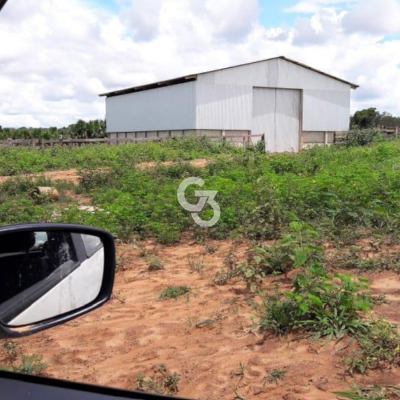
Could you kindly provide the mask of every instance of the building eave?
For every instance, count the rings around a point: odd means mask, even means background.
[[[346,84],[350,86],[352,89],[356,89],[360,86],[353,83],[319,70],[307,65],[283,56],[266,59],[256,61],[223,68],[179,77],[162,81],[152,83],[109,92],[103,93],[98,96],[102,96],[111,97],[116,96],[159,88],[174,85],[181,84],[197,80],[198,76],[201,75],[212,73],[224,70],[240,67],[273,60],[277,59],[281,59],[287,61],[328,77]]]

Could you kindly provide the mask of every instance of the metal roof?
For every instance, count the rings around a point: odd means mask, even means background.
[[[237,65],[204,72],[183,76],[180,77],[143,85],[128,88],[104,93],[103,93],[98,96],[105,96],[109,97],[153,89],[173,85],[184,83],[197,80],[197,76],[218,71],[249,65],[259,63],[276,59],[282,59],[308,69],[326,76],[344,83],[350,85],[352,89],[356,89],[360,86],[350,82],[321,71],[302,63],[296,61],[291,59],[284,56],[279,56],[281,57],[276,57]]]

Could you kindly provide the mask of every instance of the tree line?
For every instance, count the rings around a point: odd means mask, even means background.
[[[351,118],[351,127],[355,127],[363,129],[371,128],[379,126],[392,127],[396,126],[400,126],[400,117],[393,116],[393,115],[387,112],[380,112],[375,108],[367,108],[369,109],[358,110]]]
[[[77,122],[66,127],[58,128],[55,127],[43,128],[22,127],[18,128],[2,128],[0,125],[0,140],[11,139],[34,139],[32,138],[48,140],[55,139],[66,139],[70,138],[77,139],[86,139],[107,137],[105,120],[92,120],[88,121],[78,120]]]
[[[18,128],[2,128],[0,125],[0,140],[4,140],[9,138],[14,139],[32,139],[32,138],[49,140],[54,139],[66,139],[70,138],[77,139],[81,139],[102,138],[107,137],[105,120],[95,120],[85,121],[80,119],[77,122],[66,127],[58,128],[55,127],[43,128],[22,127]],[[350,120],[350,126],[356,128],[365,129],[380,126],[400,126],[400,117],[397,117],[387,112],[379,112],[375,107],[356,111]]]

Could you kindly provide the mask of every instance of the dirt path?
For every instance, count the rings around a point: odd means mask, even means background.
[[[66,170],[55,170],[29,174],[22,174],[17,176],[19,177],[25,179],[30,179],[34,180],[40,177],[44,177],[54,182],[59,181],[67,181],[75,184],[79,184],[79,178],[78,169],[70,169]],[[161,163],[151,162],[145,162],[137,164],[138,169],[152,168],[158,165],[169,166],[175,163],[171,161],[166,161]],[[209,161],[206,159],[196,159],[188,162],[193,166],[201,168],[205,167]],[[0,183],[3,183],[7,181],[16,177],[16,176],[0,176]]]
[[[223,286],[211,286],[211,278],[221,267],[231,248],[231,241],[218,241],[211,243],[217,250],[212,254],[205,253],[204,247],[188,241],[178,247],[160,247],[155,251],[164,264],[165,270],[149,272],[148,260],[154,252],[154,245],[148,242],[145,249],[126,244],[118,248],[119,269],[114,290],[116,297],[103,307],[83,317],[21,341],[26,351],[42,354],[49,365],[47,372],[50,376],[72,380],[133,389],[136,375],[140,372],[149,377],[155,364],[164,363],[167,368],[180,374],[181,378],[178,396],[202,399],[233,399],[236,393],[248,399],[321,400],[337,399],[332,391],[348,389],[354,378],[344,376],[344,366],[341,360],[349,349],[341,350],[345,343],[333,344],[315,343],[292,336],[281,338],[264,336],[252,330],[251,316],[254,312],[250,305],[243,281],[233,281]],[[371,274],[372,288],[375,293],[386,293],[391,303],[379,306],[378,311],[394,322],[400,323],[400,303],[399,276],[391,272]],[[364,376],[357,376],[358,383],[399,384],[400,370],[392,368],[381,371],[372,371]],[[193,289],[189,296],[176,300],[158,301],[157,296],[167,285],[188,285]],[[204,258],[204,269],[201,274],[190,271],[187,256],[199,261],[202,253]],[[268,383],[268,374],[276,369],[287,371],[284,378],[276,383]],[[245,257],[246,246],[242,243],[233,252],[239,261]],[[244,377],[238,374],[240,362],[244,367]],[[272,285],[274,277],[266,283]],[[141,258],[146,252],[151,254]]]
[[[77,169],[70,169],[68,170],[56,170],[30,174],[24,174],[18,175],[19,178],[36,180],[39,177],[44,177],[54,182],[59,181],[66,181],[71,182],[75,184],[79,184],[79,178]],[[17,176],[0,176],[0,183],[3,183],[7,181],[16,177]]]

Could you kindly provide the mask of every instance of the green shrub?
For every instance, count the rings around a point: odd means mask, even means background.
[[[291,269],[300,267],[318,261],[322,261],[323,257],[322,247],[316,244],[315,241],[318,236],[317,232],[308,225],[303,223],[294,221],[290,223],[290,228],[291,232],[283,237],[279,242],[268,246],[258,245],[253,246],[246,262],[242,264],[238,265],[237,269],[241,276],[246,280],[247,286],[252,292],[256,292],[260,287],[265,276],[273,274],[288,273]]]
[[[151,271],[155,271],[164,269],[164,266],[160,258],[156,257],[151,257],[148,264],[148,270]]]
[[[171,285],[173,286],[169,286],[163,290],[162,291],[159,296],[160,301],[161,300],[172,299],[176,299],[184,295],[189,295],[191,291],[191,289],[188,285],[175,286]]]
[[[388,321],[382,318],[377,318],[368,324],[369,330],[364,334],[359,336],[359,349],[354,351],[350,356],[345,358],[344,361],[350,374],[353,374],[354,372],[365,373],[367,369],[375,369],[386,363],[400,365],[400,336],[397,331],[397,327]]]
[[[171,373],[162,362],[153,367],[153,372],[151,376],[147,378],[144,374],[138,372],[134,383],[136,391],[137,390],[149,393],[157,394],[172,395],[178,393],[179,387],[180,375],[175,372]]]
[[[377,128],[368,128],[364,129],[354,128],[349,131],[347,135],[343,138],[342,142],[347,146],[363,146],[368,145],[374,142],[382,139],[382,135],[381,131]]]
[[[341,338],[346,335],[360,335],[368,330],[367,324],[362,321],[362,313],[373,307],[371,296],[360,292],[368,288],[365,278],[355,278],[350,275],[336,273],[331,276],[319,264],[315,264],[300,273],[294,278],[292,290],[271,298],[265,297],[261,311],[261,317],[260,324],[263,329],[270,329],[277,333],[285,333],[294,328],[302,328],[311,333],[317,338],[326,336],[330,338]]]

